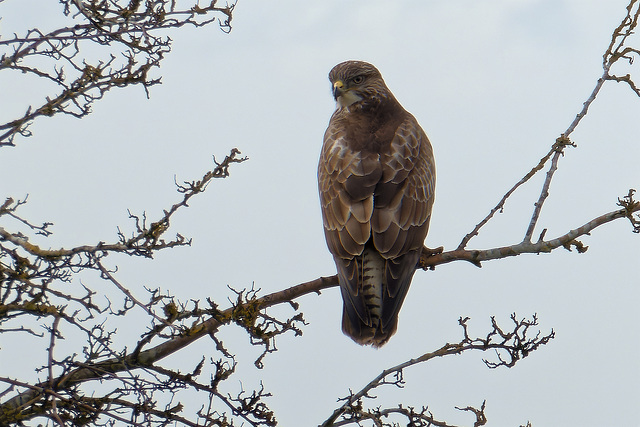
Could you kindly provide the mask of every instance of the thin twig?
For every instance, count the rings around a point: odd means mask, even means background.
[[[366,398],[374,398],[370,393],[375,389],[384,385],[391,385],[402,388],[404,386],[403,373],[406,368],[437,358],[459,354],[472,350],[479,350],[483,351],[494,350],[497,354],[498,362],[484,361],[489,368],[496,368],[501,366],[512,367],[515,363],[547,343],[556,336],[553,330],[547,335],[542,336],[539,331],[535,335],[530,336],[529,329],[538,325],[536,314],[531,320],[523,319],[518,319],[515,313],[510,316],[514,324],[513,329],[509,331],[500,327],[494,317],[491,318],[492,328],[485,337],[473,338],[469,336],[467,324],[469,317],[460,318],[458,322],[463,329],[463,337],[458,343],[452,344],[448,343],[435,351],[426,353],[384,370],[356,393],[350,392],[349,396],[344,398],[344,403],[333,412],[320,427],[327,427],[349,424],[345,422],[335,422],[341,417],[351,416],[343,421],[366,417],[379,420],[381,416],[379,409],[375,410],[372,418],[370,413],[362,409],[362,400]],[[472,412],[477,416],[475,425],[480,426],[486,423],[484,412],[484,402],[480,410],[470,407],[457,409]],[[431,426],[448,427],[447,423],[435,420],[431,415],[426,416],[422,412],[420,419],[426,419]],[[508,356],[506,360],[500,355],[500,351]],[[409,416],[415,415],[415,411],[410,411]]]
[[[499,202],[482,221],[475,226],[473,230],[464,237],[456,250],[463,250],[472,238],[478,235],[480,229],[499,211],[503,209],[507,199],[522,185],[543,168],[551,157],[551,164],[548,170],[538,199],[535,203],[533,212],[522,242],[530,242],[532,237],[543,206],[549,194],[549,189],[560,158],[564,153],[563,148],[569,145],[574,146],[569,137],[587,114],[590,106],[594,101],[602,88],[605,81],[612,80],[629,84],[633,91],[640,96],[640,91],[628,75],[620,77],[610,75],[611,66],[622,57],[632,63],[632,58],[628,54],[638,54],[639,50],[624,47],[626,40],[633,32],[638,23],[640,9],[633,10],[639,0],[632,0],[627,8],[627,14],[618,27],[613,31],[610,44],[604,54],[602,64],[603,72],[587,100],[583,103],[582,108],[568,127],[556,141],[547,155],[542,158],[540,162],[505,194]]]
[[[109,281],[115,285],[128,299],[136,305],[143,309],[146,313],[152,317],[158,322],[168,327],[172,328],[176,331],[178,331],[181,329],[155,314],[151,308],[147,305],[138,300],[132,293],[115,278],[107,268],[105,268],[101,261],[97,259],[96,265],[101,272],[103,278]]]
[[[49,389],[54,390],[55,388],[55,382],[53,372],[54,357],[53,354],[55,343],[58,332],[58,328],[60,320],[60,317],[56,316],[52,325],[50,333],[50,341],[48,351],[48,366],[47,364],[48,371],[49,385]],[[55,398],[53,398],[51,404],[51,415],[56,422],[61,426],[64,427],[64,423],[61,419],[58,413],[57,408],[57,402]]]
[[[637,24],[640,10],[636,10],[632,17],[632,9],[637,0],[632,0],[627,8],[627,14],[618,27],[613,31],[611,42],[607,50],[603,55],[603,61],[602,65],[603,71],[602,75],[597,81],[595,86],[587,100],[584,102],[581,110],[558,140],[564,140],[569,141],[569,137],[577,127],[583,118],[587,115],[589,107],[595,100],[603,85],[606,80],[611,80],[622,81],[628,79],[619,79],[611,76],[610,71],[613,64],[621,58],[626,57],[625,50],[621,51],[625,43],[627,38],[633,31]],[[549,194],[550,185],[557,168],[558,161],[563,152],[560,150],[555,153],[545,179],[541,192],[537,201],[534,205],[534,210],[524,238],[524,242],[530,242],[542,209],[543,205]],[[628,83],[637,94],[637,89],[631,80],[629,79]]]
[[[551,161],[551,164],[547,173],[538,201],[535,203],[535,207],[528,227],[522,242],[531,242],[531,238],[540,215],[542,207],[546,199],[549,195],[549,190],[552,178],[557,169],[557,165],[560,157],[564,152],[564,148],[569,145],[573,145],[569,139],[563,135],[564,136],[559,137],[553,147],[557,147]]]
[[[475,226],[473,230],[464,237],[456,249],[461,250],[465,248],[470,240],[477,235],[479,231],[498,211],[502,211],[507,200],[519,187],[528,181],[538,172],[543,169],[544,166],[554,153],[557,153],[558,149],[559,149],[557,140],[556,142],[545,156],[541,158],[537,165],[533,168],[505,194],[499,202],[482,221]]]

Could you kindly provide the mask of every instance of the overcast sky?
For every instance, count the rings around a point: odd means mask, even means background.
[[[316,167],[324,130],[334,107],[327,75],[333,65],[351,58],[375,63],[396,97],[420,122],[434,146],[437,168],[436,202],[426,245],[452,249],[544,154],[575,117],[601,74],[602,54],[625,13],[626,0],[320,1],[315,2],[240,0],[235,10],[232,34],[224,34],[216,26],[172,32],[173,50],[157,72],[164,84],[152,88],[149,101],[140,87],[111,91],[82,121],[68,117],[41,118],[32,125],[33,138],[16,138],[17,147],[0,149],[0,198],[30,196],[21,213],[32,221],[53,221],[54,236],[37,242],[46,247],[70,246],[116,240],[117,227],[131,231],[126,209],[155,218],[179,199],[173,182],[196,179],[235,146],[251,160],[232,167],[229,179],[214,182],[174,219],[173,230],[194,239],[191,247],[162,252],[154,261],[109,257],[107,263],[120,268],[118,279],[142,297],[143,286],[160,287],[183,299],[212,297],[224,305],[230,285],[238,289],[256,284],[265,294],[336,272],[325,245],[316,186]],[[461,339],[458,317],[470,316],[471,333],[486,334],[492,314],[506,326],[513,311],[522,317],[538,313],[542,331],[556,330],[557,338],[510,369],[488,370],[480,360],[494,355],[475,353],[416,366],[405,371],[405,390],[379,390],[380,404],[427,405],[437,418],[470,425],[470,416],[455,410],[454,406],[480,405],[485,398],[490,426],[517,426],[530,420],[534,426],[637,426],[640,386],[638,309],[640,301],[640,238],[625,220],[603,226],[581,241],[590,248],[584,255],[559,249],[551,254],[527,255],[485,263],[482,269],[457,261],[430,272],[418,271],[400,315],[398,333],[380,350],[358,347],[340,331],[342,304],[337,287],[299,300],[308,323],[301,338],[283,337],[278,342],[279,351],[265,358],[266,370],[257,373],[251,362],[255,354],[241,334],[225,332],[225,344],[240,353],[242,382],[250,387],[260,375],[273,396],[269,402],[282,426],[316,425],[326,419],[349,389],[358,390],[387,367]],[[608,82],[572,138],[578,146],[563,157],[535,236],[545,227],[553,238],[616,208],[617,198],[640,186],[638,129],[640,101],[625,85]],[[509,201],[505,210],[468,245],[477,250],[521,242],[544,176],[540,175]],[[0,4],[0,33],[4,37],[32,26],[50,27],[62,7],[54,2],[7,0]],[[20,75],[0,75],[0,122],[14,119],[45,93],[35,82],[23,83]],[[0,375],[45,361],[44,347],[32,360],[12,361],[4,347],[0,353]],[[212,343],[204,342],[171,356],[170,364],[192,366],[198,351],[213,352]],[[94,277],[86,286],[106,286]],[[133,341],[146,324],[131,332]]]

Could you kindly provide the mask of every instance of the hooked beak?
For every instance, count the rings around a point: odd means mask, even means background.
[[[333,84],[333,96],[336,101],[339,97],[343,95],[345,91],[344,86],[344,84],[340,79]]]

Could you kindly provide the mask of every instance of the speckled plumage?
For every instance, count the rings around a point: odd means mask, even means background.
[[[386,86],[379,71],[372,65],[361,61],[347,61],[335,66],[329,74],[338,106],[331,119],[325,134],[318,170],[318,179],[323,220],[327,245],[336,263],[344,303],[343,318],[343,331],[358,343],[378,347],[386,343],[396,330],[398,313],[409,288],[428,230],[435,189],[435,167],[432,148],[426,135],[414,117],[401,106]]]

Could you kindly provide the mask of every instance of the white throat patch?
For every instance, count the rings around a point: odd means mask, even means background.
[[[359,101],[363,99],[363,98],[356,94],[355,92],[351,91],[347,91],[337,98],[337,105],[342,108],[348,107],[354,103]]]

